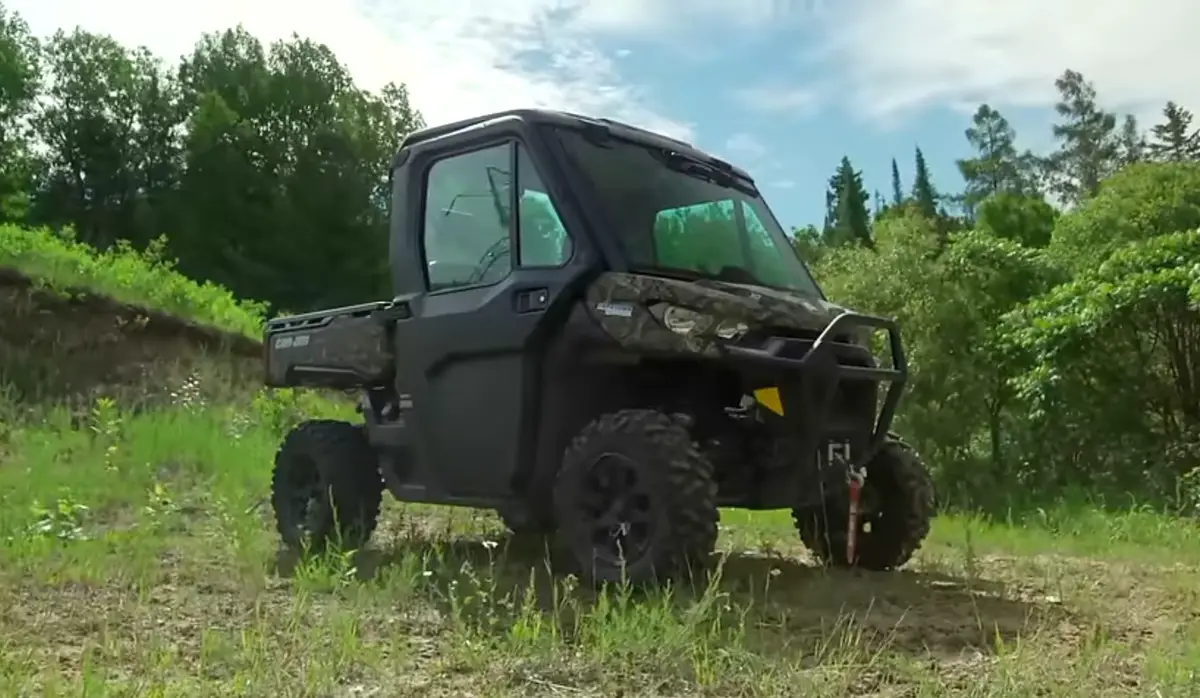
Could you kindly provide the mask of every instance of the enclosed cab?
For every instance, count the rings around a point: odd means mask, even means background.
[[[615,122],[556,112],[524,110],[490,115],[421,131],[407,138],[392,164],[390,259],[395,296],[391,300],[273,320],[265,335],[267,384],[362,389],[363,425],[324,426],[355,446],[398,499],[498,509],[513,528],[555,533],[596,579],[615,575],[610,543],[624,540],[621,569],[666,569],[712,547],[718,507],[791,508],[805,541],[827,559],[889,567],[905,561],[927,529],[933,501],[928,476],[909,449],[887,435],[906,374],[898,327],[890,320],[847,311],[826,299],[747,173],[683,142]],[[922,508],[897,540],[849,534],[856,522],[829,527],[828,508],[853,509],[844,498],[857,489],[862,482],[863,508],[881,513],[905,497]],[[633,501],[646,505],[641,518],[659,522],[636,566],[629,561],[637,527],[632,513],[612,513]],[[601,495],[596,473],[611,471],[610,478],[642,482],[629,493]],[[378,495],[368,495],[366,505],[348,496],[343,503],[374,523]],[[293,452],[306,452],[320,427],[300,429]],[[874,331],[886,332],[887,356],[876,358],[869,349]],[[329,478],[314,464],[312,478]],[[688,503],[671,492],[691,492]]]

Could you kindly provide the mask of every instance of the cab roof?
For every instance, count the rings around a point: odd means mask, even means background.
[[[422,143],[456,135],[461,132],[486,123],[506,119],[515,119],[530,123],[582,129],[600,129],[610,136],[645,146],[673,151],[729,171],[749,181],[754,181],[747,172],[722,159],[703,151],[687,142],[611,119],[586,116],[564,111],[545,109],[522,108],[496,112],[418,130],[405,137],[397,154],[397,162],[403,159],[403,154],[406,148]]]

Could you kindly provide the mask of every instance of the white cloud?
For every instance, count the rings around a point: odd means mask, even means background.
[[[821,93],[814,87],[802,87],[775,85],[767,85],[739,89],[734,92],[734,96],[743,106],[757,111],[773,113],[809,113],[821,104],[823,100]]]
[[[799,15],[802,10],[809,11],[818,10],[822,0],[741,0],[735,3],[724,0],[555,0],[552,5],[571,18],[572,23],[589,29],[622,33],[643,33],[659,40],[670,40],[701,28],[728,33],[730,26],[755,27],[770,22]],[[667,36],[662,33],[664,26],[671,29]]]
[[[728,157],[735,160],[743,159],[754,160],[759,159],[768,152],[766,146],[753,136],[746,133],[736,133],[727,139],[721,151]]]
[[[844,70],[845,86],[854,93],[858,107],[875,117],[884,117],[931,104],[949,105],[987,101],[997,105],[1048,106],[1055,101],[1054,79],[1069,67],[1094,82],[1103,105],[1144,115],[1156,111],[1169,98],[1191,107],[1200,107],[1200,83],[1192,67],[1200,65],[1200,45],[1194,34],[1200,23],[1200,3],[1193,0],[1154,0],[1145,4],[1123,0],[1008,0],[1001,2],[950,0],[851,0],[835,7],[827,25],[833,38],[819,55],[825,65]]]
[[[415,104],[432,124],[518,106],[551,107],[616,118],[684,139],[694,139],[693,126],[668,116],[649,96],[622,77],[615,64],[590,38],[586,28],[635,29],[649,21],[627,0],[584,2],[564,10],[563,0],[434,0],[361,0],[328,0],[318,3],[295,3],[282,0],[210,0],[206,2],[169,4],[151,0],[113,0],[103,3],[80,0],[7,0],[8,9],[22,14],[39,36],[76,25],[90,31],[109,34],[129,45],[144,45],[169,60],[189,52],[202,32],[226,29],[240,23],[265,42],[296,34],[326,43],[351,70],[362,87],[377,88],[390,81],[406,82]]]

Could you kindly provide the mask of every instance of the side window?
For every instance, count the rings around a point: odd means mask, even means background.
[[[429,288],[433,290],[497,283],[513,270],[510,252],[511,206],[511,143],[446,158],[434,163],[427,173],[423,238]]]
[[[518,146],[517,165],[517,181],[520,187],[519,210],[519,263],[523,266],[535,266],[556,267],[565,264],[573,254],[573,244],[533,164],[524,148]]]

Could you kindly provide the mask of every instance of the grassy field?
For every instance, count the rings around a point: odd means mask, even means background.
[[[1017,696],[1184,696],[1200,694],[1200,540],[1196,527],[1146,512],[1111,516],[1085,510],[1048,512],[1018,526],[947,516],[910,569],[892,575],[826,571],[809,564],[785,515],[724,513],[720,575],[707,587],[638,597],[630,592],[588,593],[547,573],[544,551],[524,541],[508,541],[492,514],[391,504],[373,546],[360,554],[299,562],[280,559],[264,497],[271,457],[283,428],[318,403],[300,404],[294,396],[264,397],[233,407],[205,404],[202,384],[180,385],[173,408],[133,415],[101,401],[84,417],[61,411],[30,420],[11,414],[0,436],[0,541],[0,609],[0,695],[7,696],[445,696],[592,695]]]
[[[98,396],[51,405],[20,404],[0,386],[0,696],[696,696],[1200,696],[1200,526],[1147,511],[1105,514],[1086,507],[1060,507],[1014,522],[948,515],[939,521],[923,551],[904,571],[887,575],[824,570],[810,564],[785,514],[723,513],[719,571],[707,586],[637,595],[624,589],[595,594],[548,573],[545,550],[530,541],[508,539],[493,514],[390,504],[371,548],[354,555],[299,561],[281,558],[265,502],[271,459],[283,432],[299,418],[346,410],[308,394],[258,392],[230,376],[221,364],[180,367],[165,343],[154,346],[145,376],[157,398],[120,403]],[[44,279],[52,288],[82,286],[253,336],[261,325],[261,307],[239,303],[221,289],[193,285],[162,262],[124,249],[101,257],[59,236],[0,226],[0,263]],[[16,376],[89,352],[54,353],[54,347],[7,348],[0,342],[3,375]],[[14,336],[15,322],[54,323],[20,290],[8,304],[25,304],[0,323],[0,340]],[[66,337],[77,317],[28,336]],[[118,344],[110,351],[144,355],[146,349]]]

